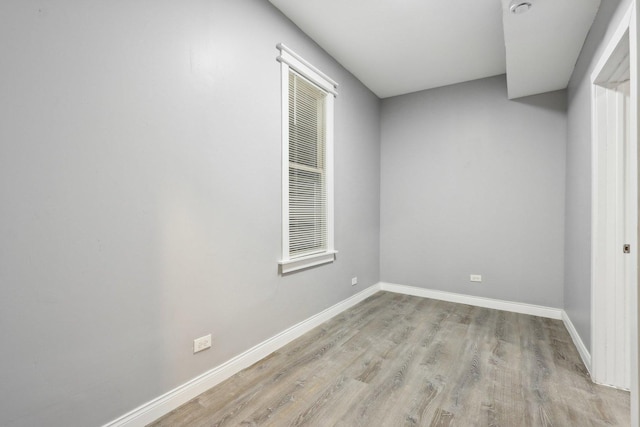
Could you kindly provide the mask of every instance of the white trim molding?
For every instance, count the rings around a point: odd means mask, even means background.
[[[509,301],[489,298],[466,295],[403,285],[380,282],[381,290],[391,292],[399,293],[457,303],[518,313],[560,320],[562,319],[562,309]]]
[[[537,316],[559,320],[562,320],[587,370],[591,373],[591,356],[566,312],[562,309],[510,301],[481,297],[472,296],[442,291],[388,283],[381,282],[380,287],[382,291],[392,292],[428,298],[457,303],[512,312]]]
[[[334,238],[334,107],[338,84],[285,45],[281,43],[276,46],[280,53],[277,59],[281,66],[281,132],[282,138],[281,159],[281,170],[282,196],[281,200],[282,226],[282,254],[279,263],[281,274],[291,273],[298,270],[333,262],[336,254]],[[323,117],[317,122],[318,129],[324,136],[322,143],[315,141],[316,147],[324,159],[322,167],[318,165],[314,172],[322,177],[322,196],[318,196],[306,185],[297,187],[303,195],[305,209],[310,207],[305,203],[318,197],[324,198],[324,213],[316,212],[315,204],[310,209],[321,218],[312,217],[304,210],[300,214],[300,206],[291,206],[290,179],[291,169],[300,170],[303,166],[292,161],[289,151],[290,147],[290,93],[292,89],[289,84],[290,75],[294,75],[294,82],[300,76],[323,93],[317,100],[322,106]],[[305,215],[305,221],[313,218],[314,231],[319,229],[326,241],[321,245],[316,245],[315,235],[310,236],[311,240],[304,240],[310,237],[303,233],[302,241],[306,243],[313,243],[310,248],[303,245],[304,249],[321,250],[320,252],[311,254],[292,251],[290,245],[290,222],[296,222],[296,216],[299,222],[300,215]],[[296,195],[298,203],[302,196]],[[295,187],[297,181],[294,178],[293,182]],[[297,139],[293,138],[295,146]]]
[[[284,274],[302,269],[333,262],[338,251],[334,250],[330,251],[324,252],[303,257],[286,260],[282,260],[278,262],[281,267],[281,273]]]
[[[278,43],[276,47],[280,50],[280,54],[277,58],[277,61],[281,62],[320,86],[324,90],[336,96],[338,95],[337,91],[338,83],[319,70],[288,47],[282,43]]]
[[[270,354],[316,327],[378,292],[381,288],[376,284],[293,326],[251,348],[243,353],[183,384],[157,398],[146,403],[113,421],[107,423],[102,427],[142,427],[159,418],[244,369],[252,365]]]
[[[591,375],[591,356],[588,349],[583,342],[575,327],[571,321],[569,316],[567,312],[562,309],[562,320],[568,332],[571,337],[576,348],[585,366]]]
[[[248,367],[318,326],[380,291],[390,292],[463,304],[555,319],[563,320],[586,366],[590,368],[590,356],[566,313],[560,309],[496,299],[472,296],[409,286],[381,282],[367,288],[360,292],[262,342],[241,354],[158,397],[142,405],[117,419],[106,424],[102,427],[142,427],[159,418],[244,369]]]
[[[615,32],[607,43],[590,76],[591,89],[592,153],[591,313],[591,375],[594,383],[607,384],[623,389],[628,389],[632,375],[631,348],[634,338],[631,329],[634,310],[629,297],[637,286],[637,218],[638,214],[637,197],[637,98],[633,90],[623,90],[624,87],[635,87],[636,75],[633,70],[632,27],[634,8],[632,4],[616,28]],[[630,254],[623,254],[623,246],[630,248]]]
[[[631,378],[630,385],[630,423],[632,427],[640,427],[640,287],[640,272],[637,268],[636,279],[629,292],[630,328],[631,335],[630,346],[630,374]],[[632,143],[636,150],[635,154],[637,159],[637,153],[640,136],[640,126],[638,122],[640,98],[640,65],[639,44],[640,34],[638,30],[640,9],[636,0],[632,0],[631,5],[631,18],[629,27],[630,55],[630,83],[631,87],[630,94],[630,115],[631,119],[630,126],[630,136]],[[638,258],[640,252],[636,250],[636,268],[640,262]],[[636,241],[640,241],[640,236],[636,235]],[[640,234],[640,229],[635,231]],[[636,179],[638,173],[636,168]]]

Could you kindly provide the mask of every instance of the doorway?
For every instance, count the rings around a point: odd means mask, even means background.
[[[631,298],[633,287],[637,286],[637,261],[638,257],[637,232],[637,154],[636,139],[632,134],[630,35],[628,23],[612,42],[592,76],[593,138],[592,284],[592,356],[591,376],[595,382],[628,390],[631,386],[631,333],[632,311]]]

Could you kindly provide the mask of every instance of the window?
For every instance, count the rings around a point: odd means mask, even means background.
[[[282,200],[283,224],[281,271],[285,273],[334,261],[336,252],[333,242],[333,107],[337,84],[285,46],[279,43],[282,83]]]

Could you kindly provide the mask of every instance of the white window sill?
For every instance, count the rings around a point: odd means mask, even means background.
[[[284,274],[303,269],[319,265],[333,262],[335,259],[335,254],[338,252],[334,250],[320,253],[298,258],[287,260],[282,260],[278,262],[281,267],[281,273]]]

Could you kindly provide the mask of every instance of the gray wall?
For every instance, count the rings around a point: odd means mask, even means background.
[[[264,0],[113,1],[109,2],[9,0],[0,2],[0,216],[0,426],[87,426],[103,424],[191,379],[302,320],[379,281],[379,100]],[[280,245],[280,85],[276,43],[284,42],[340,83],[336,107],[336,247],[340,252],[336,263],[281,277],[277,273]],[[214,348],[193,356],[192,339],[212,332]],[[351,288],[350,277],[358,275],[360,284]]]
[[[566,113],[566,93],[562,91],[511,101],[507,100],[505,76],[490,78],[383,100],[382,115],[381,239],[381,277],[382,281],[453,292],[556,307],[563,306],[563,243]],[[482,274],[484,281],[480,284],[469,282],[469,274]]]
[[[601,2],[600,8],[578,60],[568,88],[568,115],[566,196],[565,257],[565,284],[564,293],[565,309],[585,345],[590,349],[591,343],[591,188],[592,171],[590,76],[594,66],[612,33],[629,6],[631,0],[607,0]]]

